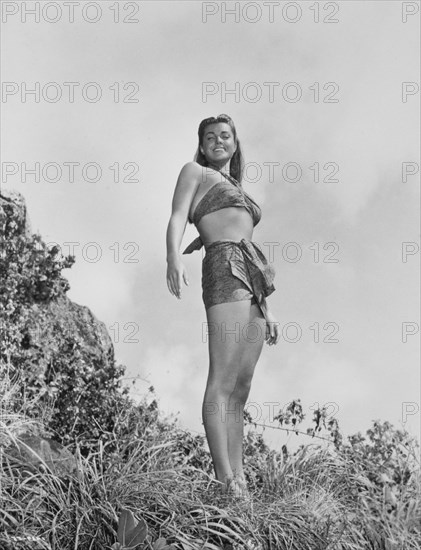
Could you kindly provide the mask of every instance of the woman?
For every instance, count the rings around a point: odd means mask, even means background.
[[[180,299],[183,281],[188,286],[188,277],[180,255],[180,246],[187,222],[195,223],[200,236],[187,247],[183,254],[198,250],[204,245],[206,253],[202,263],[202,286],[208,324],[209,370],[202,410],[203,421],[217,480],[222,483],[222,491],[237,495],[248,495],[243,466],[244,406],[248,397],[255,366],[260,355],[264,339],[270,345],[278,343],[280,335],[278,324],[270,311],[265,298],[275,290],[273,284],[274,270],[268,263],[259,246],[251,240],[254,226],[261,220],[260,208],[242,188],[243,157],[233,121],[226,114],[202,120],[198,129],[199,142],[194,161],[184,165],[178,178],[172,203],[172,212],[167,231],[167,282],[170,293]]]

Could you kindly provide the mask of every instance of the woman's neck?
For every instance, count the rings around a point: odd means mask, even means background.
[[[210,164],[209,163],[208,167],[213,169],[219,172],[229,174],[230,172],[230,164],[229,162],[221,167]]]

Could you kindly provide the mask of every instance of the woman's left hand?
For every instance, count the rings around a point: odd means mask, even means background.
[[[280,331],[279,324],[271,313],[267,311],[266,316],[266,331],[265,340],[268,345],[272,345],[277,344],[280,338]]]

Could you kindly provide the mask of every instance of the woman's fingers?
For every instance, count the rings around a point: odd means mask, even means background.
[[[271,323],[269,322],[267,322],[266,325],[266,334],[265,339],[267,344],[270,345],[271,341],[271,326],[270,328]]]
[[[265,339],[268,345],[273,345],[278,343],[280,337],[279,324],[276,322],[267,322],[266,325],[266,334]]]
[[[274,330],[274,323],[272,322],[270,322],[270,332],[269,345],[273,345],[275,337]]]
[[[279,342],[280,336],[280,332],[279,323],[274,323],[275,341],[274,343],[277,344]]]
[[[169,275],[167,277],[167,285],[170,293],[180,299],[181,297],[182,286],[184,281],[187,286],[189,283],[186,271],[182,272],[179,272],[175,274]]]
[[[167,286],[171,294],[174,294],[174,287],[172,277],[169,275],[167,275]]]
[[[178,298],[181,298],[182,285],[183,281],[183,274],[181,273],[178,274],[177,283],[177,289],[178,295],[177,293]]]
[[[177,295],[177,283],[175,282],[175,278],[172,276],[167,276],[167,286],[169,290],[170,293],[174,295]]]

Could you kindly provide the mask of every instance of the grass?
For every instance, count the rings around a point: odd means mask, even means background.
[[[85,456],[76,448],[77,473],[59,476],[44,463],[37,469],[30,469],[17,459],[14,450],[23,431],[41,432],[43,425],[4,410],[0,420],[1,482],[0,550],[109,550],[116,547],[118,524],[122,510],[130,510],[138,520],[142,518],[148,526],[148,538],[139,548],[152,549],[161,536],[176,550],[360,550],[419,550],[421,542],[420,479],[415,449],[408,449],[400,458],[407,478],[400,484],[376,484],[371,472],[365,470],[352,454],[340,453],[331,445],[308,445],[292,456],[287,457],[273,452],[260,456],[248,456],[245,469],[252,498],[237,501],[220,494],[213,476],[209,459],[200,469],[179,443],[189,436],[176,426],[155,436],[151,428],[149,436],[110,440],[106,445],[99,441],[95,449]]]

